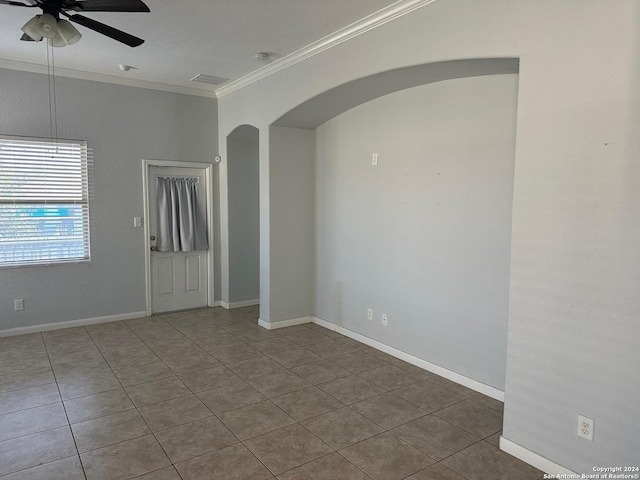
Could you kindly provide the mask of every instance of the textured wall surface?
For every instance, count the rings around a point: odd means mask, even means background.
[[[293,319],[311,315],[313,308],[314,243],[314,164],[315,134],[314,130],[282,127],[271,127],[270,132],[271,143],[269,176],[270,182],[270,223],[271,241],[269,279],[271,286],[271,300],[268,321],[275,321]]]
[[[401,91],[364,104],[318,127],[316,138],[316,304],[314,315],[504,391],[506,362],[513,171],[515,156],[515,125],[518,75],[501,75],[447,81]],[[379,317],[382,312],[389,315],[389,326],[384,328]],[[366,320],[367,307],[375,310],[374,321]],[[379,155],[378,167],[370,165],[373,152]]]
[[[250,126],[241,126],[229,135],[227,139],[228,156],[227,160],[228,178],[229,213],[229,303],[259,300],[260,296],[259,268],[260,270],[259,242],[259,130]]]
[[[156,159],[210,162],[217,151],[217,122],[216,101],[211,99],[67,78],[56,78],[58,137],[86,140],[93,153],[92,183],[93,187],[90,202],[91,244],[91,263],[0,269],[0,329],[139,312],[145,311],[144,229],[133,227],[133,216],[143,216],[142,172],[141,159]],[[40,137],[50,137],[47,76],[0,69],[0,132],[4,134]],[[25,311],[13,313],[13,298],[24,298]]]
[[[591,473],[594,466],[636,465],[640,449],[639,382],[640,295],[640,134],[640,3],[634,0],[572,0],[531,2],[527,0],[448,0],[435,2],[219,99],[221,137],[245,122],[261,129],[261,182],[277,183],[270,175],[269,126],[293,108],[339,85],[394,69],[455,59],[519,57],[520,61],[513,198],[504,437],[534,453],[580,473]],[[596,419],[593,443],[576,436],[578,413]],[[289,296],[275,293],[280,286],[266,283],[260,287],[268,301],[286,302]],[[278,234],[261,223],[261,248],[270,249]],[[270,193],[261,189],[261,209],[269,212]],[[262,269],[273,268],[262,256]]]

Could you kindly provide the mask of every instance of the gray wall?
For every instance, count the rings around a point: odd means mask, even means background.
[[[573,0],[532,2],[528,0],[448,0],[434,2],[219,98],[221,137],[245,122],[260,127],[262,138],[272,123],[297,106],[342,84],[394,69],[455,59],[519,57],[520,61],[512,224],[504,438],[532,453],[528,458],[543,457],[580,473],[592,473],[592,466],[638,464],[640,383],[638,379],[640,324],[640,195],[640,54],[640,3],[636,0]],[[594,442],[577,437],[577,419],[581,413],[596,419]],[[262,223],[262,245],[278,235]],[[279,183],[268,169],[261,169],[261,182]],[[269,149],[261,149],[261,165],[269,165]],[[278,285],[260,285],[266,295]],[[278,297],[280,302],[292,297],[284,293]],[[263,267],[270,268],[262,256]]]
[[[141,158],[210,162],[217,151],[217,100],[68,78],[56,78],[58,112],[57,119],[59,138],[85,139],[93,153],[93,190],[90,206],[91,238],[91,263],[8,269],[0,269],[0,329],[145,311],[144,229],[133,227],[133,216],[143,216]],[[47,77],[43,75],[0,69],[0,132],[4,134],[41,137],[50,136]],[[13,298],[24,298],[26,310],[13,313]]]
[[[512,197],[517,93],[517,75],[498,75],[446,81],[409,89],[371,101],[339,116],[316,129],[316,316],[504,391],[506,361]],[[388,327],[382,327],[380,315],[384,312],[390,317]],[[371,166],[371,153],[379,153],[379,166]],[[367,320],[367,307],[375,310],[374,320]]]
[[[314,164],[315,134],[313,130],[282,127],[271,127],[269,131],[270,151],[269,177],[270,181],[270,268],[269,272],[271,288],[270,295],[271,301],[268,319],[261,313],[262,320],[272,322],[310,316],[313,308],[314,247]]]
[[[640,462],[640,294],[640,77],[640,2],[619,0],[613,2],[597,0],[576,5],[569,2],[560,12],[569,16],[563,28],[554,29],[554,36],[564,44],[560,51],[554,39],[549,51],[541,44],[534,44],[520,78],[520,85],[513,225],[509,327],[504,436],[578,472],[591,474],[593,466],[638,466]],[[595,420],[593,443],[576,435],[579,413]],[[548,19],[548,13],[541,9],[535,16]]]
[[[229,303],[259,300],[260,292],[259,271],[260,267],[259,246],[259,131],[254,127],[246,125],[237,128],[227,138],[227,169],[229,217],[228,223],[229,239]]]

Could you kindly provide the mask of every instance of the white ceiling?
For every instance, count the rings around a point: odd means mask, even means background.
[[[201,73],[235,80],[264,66],[266,62],[255,60],[254,55],[258,52],[269,52],[271,61],[281,58],[385,7],[398,2],[394,0],[144,0],[152,13],[86,13],[87,16],[144,39],[145,43],[140,47],[132,48],[80,26],[83,37],[76,45],[53,49],[56,68],[120,77],[124,80],[154,82],[171,86],[203,89],[212,91],[217,87],[194,83],[189,79]],[[47,66],[47,50],[45,42],[22,42],[20,27],[41,10],[34,8],[25,8],[0,5],[0,66],[19,68],[22,64],[32,70],[38,70],[32,64]],[[119,70],[118,64],[132,65],[135,69],[125,73]]]

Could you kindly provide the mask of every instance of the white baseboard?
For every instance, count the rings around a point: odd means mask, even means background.
[[[0,337],[11,336],[32,333],[37,333],[47,331],[80,326],[84,326],[140,318],[148,316],[146,311],[145,311],[91,318],[44,324],[0,330]]]
[[[285,320],[274,322],[269,323],[259,319],[257,324],[266,329],[271,330],[292,326],[304,324],[313,322],[313,317],[307,316],[293,319]]]
[[[389,346],[353,331],[316,317],[312,317],[314,323],[333,331],[337,332],[402,360],[455,382],[499,401],[504,402],[504,392],[494,387],[482,383],[412,355]]]
[[[482,383],[412,355],[389,346],[353,331],[316,317],[311,316],[269,323],[259,319],[258,324],[264,328],[271,330],[291,326],[309,323],[314,323],[330,330],[335,331],[355,340],[370,346],[402,360],[455,382],[499,401],[504,402],[504,392],[494,387]]]
[[[224,301],[220,301],[220,306],[221,306],[226,309],[231,309],[244,307],[249,306],[259,305],[261,300],[257,299],[253,299],[255,300],[250,300],[238,302],[231,302],[229,303]]]
[[[556,476],[562,475],[566,478],[580,478],[580,475],[544,457],[501,436],[500,439],[500,449],[513,456],[531,465],[548,474]]]
[[[216,300],[208,307],[218,307],[222,305],[222,304],[221,300]]]

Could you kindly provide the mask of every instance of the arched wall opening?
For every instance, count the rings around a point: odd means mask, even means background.
[[[640,105],[638,101],[640,4],[632,0],[616,0],[613,10],[610,3],[567,0],[539,8],[530,2],[471,2],[434,2],[338,45],[226,93],[218,98],[221,139],[238,125],[250,122],[261,130],[261,220],[263,276],[261,306],[270,300],[269,262],[270,252],[270,149],[269,126],[295,106],[337,86],[378,72],[449,59],[484,57],[519,57],[521,66],[518,89],[517,145],[512,223],[507,376],[502,448],[550,473],[592,472],[593,465],[623,465],[637,458],[637,422],[630,422],[637,404],[629,400],[640,392],[634,377],[638,372],[628,367],[639,354],[634,341],[640,333],[637,296],[630,293],[638,284],[638,198],[638,134]],[[586,412],[607,430],[594,444],[577,437],[575,431],[577,414]],[[593,356],[593,348],[606,339],[616,353]]]
[[[518,59],[478,59],[434,63],[385,72],[342,85],[305,102],[278,119],[269,127],[270,323],[290,322],[312,316],[352,331],[493,388],[498,397],[504,389],[507,338],[510,255],[518,75]],[[387,314],[389,326],[382,326],[381,314]],[[378,166],[372,166],[372,154],[378,154]],[[469,353],[462,356],[455,352],[462,347]],[[373,310],[373,320],[367,319],[367,309]]]
[[[260,244],[259,177],[259,129],[250,125],[240,125],[227,136],[227,191],[228,213],[228,301],[224,301],[229,308],[258,304],[260,297],[260,257],[259,252]]]

